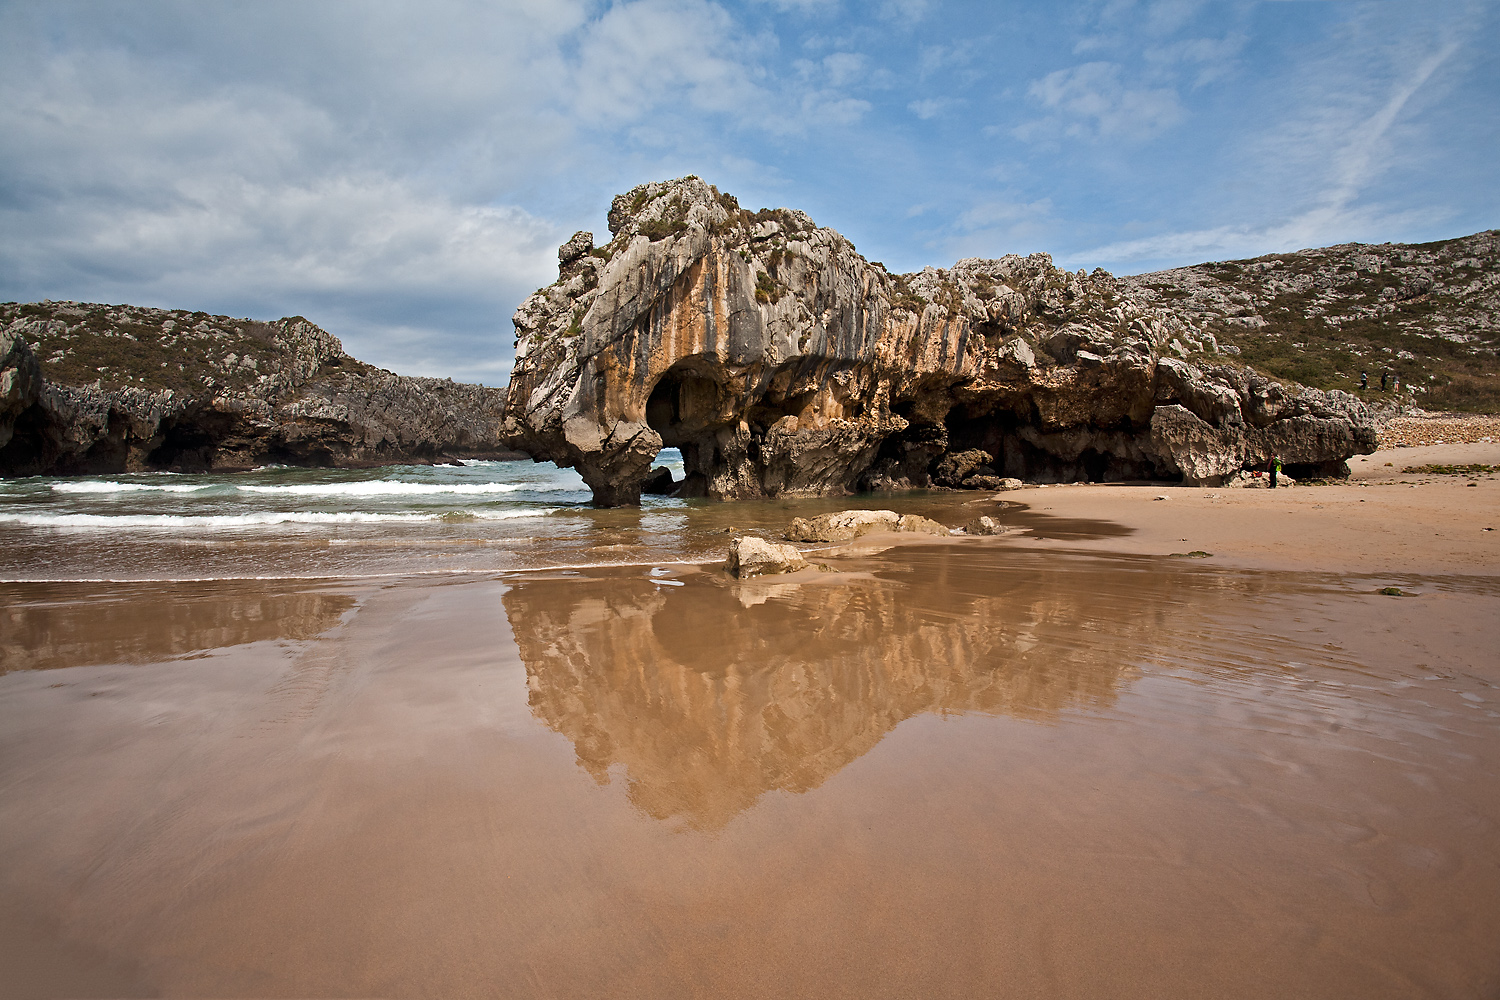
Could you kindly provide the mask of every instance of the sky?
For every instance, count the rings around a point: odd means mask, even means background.
[[[341,337],[351,355],[398,372],[504,385],[513,360],[511,314],[524,296],[556,278],[556,247],[581,228],[605,241],[610,198],[644,181],[698,174],[750,207],[798,207],[898,272],[968,257],[1049,251],[1060,265],[1127,273],[1347,242],[1420,242],[1500,227],[1500,4],[1485,2],[1324,2],[817,0],[529,0],[117,2],[0,2],[0,301],[64,299],[191,309],[264,319],[301,314]]]

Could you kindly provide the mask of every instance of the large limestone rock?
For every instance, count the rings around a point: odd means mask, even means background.
[[[99,473],[161,469],[197,470],[246,468],[273,462],[308,465],[371,465],[462,456],[501,456],[508,450],[501,433],[506,391],[441,379],[404,377],[365,364],[345,354],[337,338],[300,317],[265,323],[183,311],[67,302],[0,305],[0,475]]]
[[[1279,451],[1288,462],[1330,474],[1354,453],[1373,451],[1376,428],[1373,414],[1352,396],[1276,383],[1216,355],[1216,341],[1205,329],[1147,302],[1104,271],[1071,273],[1058,269],[1046,254],[963,261],[902,276],[864,259],[845,238],[792,210],[742,211],[735,199],[696,177],[640,186],[615,199],[609,213],[610,241],[598,248],[581,232],[560,250],[559,280],[526,299],[514,315],[518,350],[506,413],[506,430],[519,448],[580,471],[600,505],[636,504],[655,455],[664,445],[682,449],[687,474],[679,493],[720,499],[929,486],[947,456],[978,451],[989,456],[952,484],[987,488],[1004,477],[1039,482],[1162,478],[1208,484]]]

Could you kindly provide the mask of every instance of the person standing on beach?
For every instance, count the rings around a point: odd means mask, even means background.
[[[1277,486],[1278,476],[1282,468],[1282,462],[1278,455],[1273,454],[1268,462],[1269,488],[1274,490]]]

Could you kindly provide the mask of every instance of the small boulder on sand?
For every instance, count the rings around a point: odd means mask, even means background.
[[[946,526],[931,519],[917,515],[902,515],[898,520],[896,530],[900,532],[919,533],[947,536],[951,533]]]
[[[741,536],[730,540],[726,568],[735,577],[742,579],[763,575],[791,573],[805,568],[809,565],[795,546],[771,542],[755,536]]]
[[[942,535],[950,534],[947,527],[931,519],[915,515],[901,515],[889,510],[847,510],[822,515],[809,519],[795,518],[786,532],[786,537],[794,541],[813,542],[830,542],[847,541],[872,532],[909,532]]]
[[[888,510],[847,510],[821,515],[810,519],[794,518],[785,535],[793,541],[816,542],[847,541],[873,531],[896,531],[901,518],[896,512]]]
[[[981,516],[965,525],[964,532],[970,535],[996,535],[1003,534],[1007,531],[1007,527],[989,516]]]

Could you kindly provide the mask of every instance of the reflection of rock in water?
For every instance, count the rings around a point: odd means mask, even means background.
[[[309,639],[332,627],[355,602],[351,595],[316,591],[275,592],[258,582],[222,581],[211,583],[153,583],[104,585],[71,583],[3,585],[0,595],[0,672],[111,663],[154,662],[188,653],[270,639]]]
[[[1112,703],[1122,676],[1137,662],[1088,624],[1120,608],[1099,607],[1101,594],[1077,592],[1076,581],[1037,571],[1014,574],[980,592],[937,577],[914,578],[911,582],[725,585],[700,578],[681,588],[661,588],[639,577],[521,581],[505,596],[506,607],[527,669],[532,711],[575,744],[579,763],[603,783],[612,764],[625,765],[632,802],[655,818],[682,817],[691,827],[718,828],[769,789],[806,792],[870,749],[901,721],[921,712],[985,712],[1044,719],[1067,707],[1102,707]],[[1109,626],[1146,641],[1151,627],[1135,603]],[[1124,598],[1124,587],[1103,603]]]

